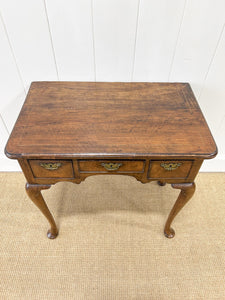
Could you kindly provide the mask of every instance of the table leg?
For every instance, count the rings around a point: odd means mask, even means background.
[[[165,186],[166,184],[166,182],[161,181],[157,181],[157,184],[160,186]]]
[[[26,191],[29,197],[33,202],[41,211],[50,223],[51,227],[48,231],[47,234],[48,238],[52,239],[56,238],[58,234],[58,230],[55,223],[54,219],[49,210],[45,202],[41,193],[41,190],[46,189],[48,189],[52,186],[50,185],[46,185],[32,184],[26,183]]]
[[[195,189],[195,184],[194,182],[192,183],[185,183],[171,184],[172,187],[176,189],[181,189],[181,191],[176,202],[175,203],[168,217],[166,224],[165,223],[164,233],[167,238],[173,238],[175,234],[175,231],[170,227],[172,222],[175,217],[188,201],[190,200],[194,193]]]

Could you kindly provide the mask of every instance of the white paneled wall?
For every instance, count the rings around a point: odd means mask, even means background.
[[[197,97],[199,96],[203,84],[212,60],[213,60],[217,46],[223,27],[225,20],[225,1],[221,0],[189,0],[186,5],[183,19],[180,31],[170,76],[170,81],[177,81],[192,82],[192,87]]]
[[[56,65],[54,59],[54,54],[52,48],[51,39],[45,7],[44,1],[40,0],[33,1],[27,0],[22,0],[18,1],[14,0],[4,1],[0,0],[0,7],[2,15],[11,45],[26,91],[29,87],[31,80],[43,80],[44,77],[47,80],[57,80],[57,76]]]
[[[225,171],[225,24],[225,0],[79,0],[19,0],[0,0],[0,170],[19,170],[17,163],[6,158],[4,154],[4,147],[21,107],[31,81],[44,80],[95,81],[167,81],[190,82],[218,145],[219,153],[216,159],[205,162],[201,170],[210,171]]]
[[[95,63],[93,31],[92,2],[91,0],[82,0],[78,1],[70,0],[65,1],[59,0],[46,0],[46,5],[53,45],[59,77],[59,80],[72,81],[70,80],[79,81],[95,81]]]
[[[185,0],[175,0],[171,1],[165,0],[158,1],[152,0],[142,0],[140,2],[138,23],[137,26],[137,38],[136,43],[134,67],[132,79],[134,81],[168,81],[170,73],[178,36],[183,16],[185,5]]]
[[[0,20],[0,114],[4,117],[4,121],[7,126],[9,132],[11,130],[16,117],[25,97],[25,92],[23,82],[20,73],[19,69],[17,67],[14,54],[12,50],[10,41],[9,41],[5,26],[1,17]]]
[[[139,0],[94,0],[93,3],[93,28],[96,68],[96,81],[131,81],[133,64],[135,51],[135,46],[136,32],[138,12]]]

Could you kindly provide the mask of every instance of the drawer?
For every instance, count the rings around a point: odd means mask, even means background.
[[[74,175],[72,161],[68,160],[29,160],[29,163],[33,173],[34,177],[39,178],[74,178]]]
[[[78,163],[80,173],[143,173],[144,169],[145,161],[139,160],[130,160],[132,161],[126,160],[79,160]]]
[[[186,179],[188,176],[190,172],[193,162],[194,161],[187,160],[189,161],[171,160],[163,160],[159,161],[150,161],[149,169],[148,174],[148,178],[161,179],[174,179],[172,178]]]

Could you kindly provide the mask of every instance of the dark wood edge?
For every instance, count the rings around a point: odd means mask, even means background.
[[[196,154],[178,153],[172,153],[174,154],[168,153],[169,154],[163,153],[153,153],[155,154],[147,153],[142,153],[138,154],[134,153],[98,153],[78,154],[74,153],[74,154],[32,154],[25,153],[23,154],[9,153],[7,150],[7,144],[5,150],[5,154],[8,158],[13,159],[21,159],[19,158],[28,159],[60,159],[58,160],[67,159],[123,159],[130,160],[134,158],[137,159],[165,159],[169,160],[170,158],[175,160],[176,159],[184,159],[182,160],[189,159],[212,159],[217,155],[218,151],[217,146],[213,153]]]

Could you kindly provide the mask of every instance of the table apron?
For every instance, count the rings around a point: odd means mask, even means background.
[[[125,175],[134,177],[143,183],[159,180],[168,183],[180,183],[193,182],[201,166],[203,160],[195,159],[171,159],[168,157],[161,159],[151,159],[147,158],[139,159],[96,159],[92,158],[88,159],[26,159],[20,159],[18,160],[28,182],[36,184],[54,184],[61,181],[67,181],[77,183],[79,183],[89,176],[98,175]]]

